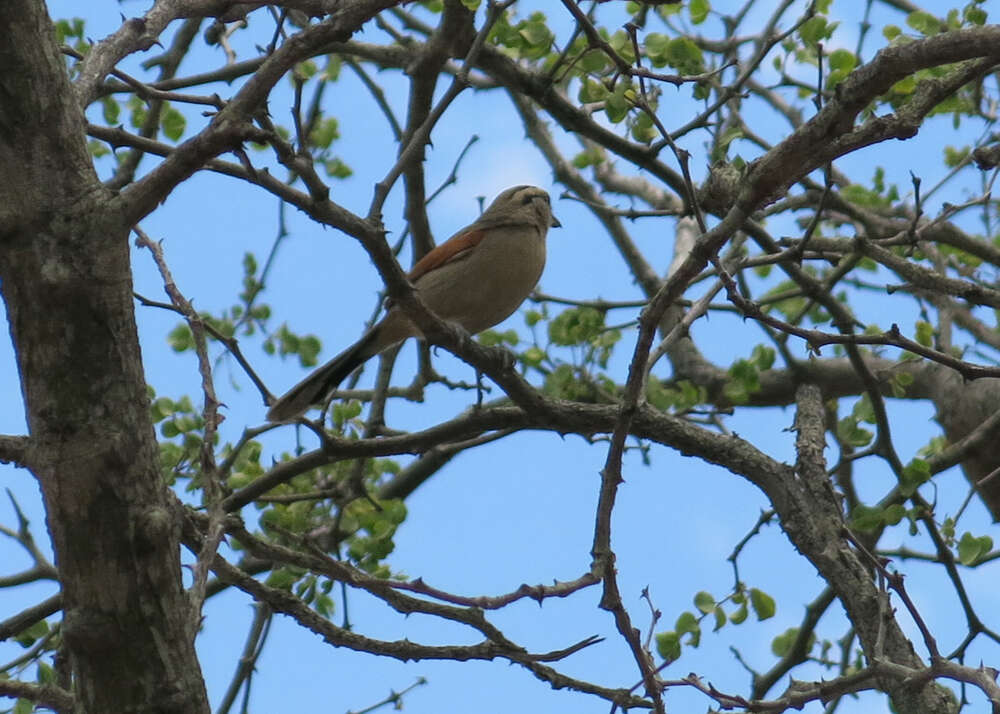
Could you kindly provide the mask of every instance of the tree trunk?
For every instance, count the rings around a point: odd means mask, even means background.
[[[31,444],[28,464],[42,488],[63,591],[63,636],[72,668],[74,695],[80,712],[208,712],[207,697],[193,646],[194,631],[181,579],[177,519],[169,515],[173,504],[161,480],[135,322],[128,247],[129,227],[109,206],[109,194],[98,181],[85,145],[84,119],[54,40],[53,27],[41,0],[13,0],[0,4],[0,24],[5,30],[0,52],[0,275],[25,399]]]

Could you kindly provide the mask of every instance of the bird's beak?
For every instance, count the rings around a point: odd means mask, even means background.
[[[551,223],[551,227],[561,227],[561,223],[553,214]]]

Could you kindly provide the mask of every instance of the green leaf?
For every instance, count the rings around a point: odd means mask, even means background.
[[[87,144],[88,152],[95,158],[100,158],[111,153],[110,151],[104,143],[94,140],[90,140]]]
[[[713,613],[714,611],[715,625],[712,631],[717,631],[725,625],[727,621],[727,617],[725,611],[720,607],[715,607]]]
[[[242,259],[242,266],[245,275],[252,275],[256,274],[258,267],[257,259],[252,252],[245,252]]]
[[[970,566],[975,565],[981,558],[989,553],[994,545],[991,536],[974,537],[970,532],[965,532],[959,542],[958,547],[959,560],[963,565]]]
[[[894,397],[899,398],[903,398],[907,393],[907,388],[913,383],[913,375],[903,372],[893,373],[893,375],[890,379],[890,384]]]
[[[590,103],[603,101],[612,94],[603,83],[586,77],[581,84],[581,87],[578,93],[578,100],[582,103]]]
[[[712,150],[712,158],[713,162],[717,162],[724,161],[727,156],[729,147],[732,142],[745,136],[744,132],[740,127],[732,126],[726,129],[715,145]],[[760,269],[765,268],[769,270],[772,266],[758,266],[758,274],[760,274]]]
[[[626,95],[630,88],[627,83],[620,81],[615,88],[614,92],[607,96],[605,103],[605,113],[609,121],[616,124],[624,120],[633,105]]]
[[[890,90],[892,93],[904,95],[909,95],[914,93],[916,89],[917,83],[915,77],[909,76],[895,83]]]
[[[862,395],[854,405],[852,409],[852,417],[859,421],[865,422],[876,425],[877,421],[873,405],[868,393]]]
[[[677,37],[670,40],[664,58],[668,65],[676,69],[682,74],[691,75],[704,73],[705,68],[702,49],[687,37]]]
[[[278,589],[289,591],[298,579],[299,575],[287,568],[280,568],[270,573],[265,582],[269,586]]]
[[[180,139],[184,132],[186,125],[186,120],[183,114],[178,110],[171,106],[167,106],[164,111],[161,121],[161,126],[165,135],[172,141],[176,141]]]
[[[345,179],[353,175],[353,169],[337,157],[323,161],[324,170],[329,177],[341,179]]]
[[[116,100],[110,96],[106,96],[101,100],[103,117],[106,123],[111,124],[118,124],[120,113],[120,106]]]
[[[656,643],[657,651],[661,658],[668,662],[676,661],[680,657],[681,649],[680,636],[675,632],[663,632],[656,635]]]
[[[339,78],[342,65],[342,61],[339,55],[328,55],[327,59],[327,63],[320,77],[323,80],[335,81]]]
[[[748,618],[748,608],[745,602],[740,605],[738,609],[729,615],[730,621],[737,625],[742,623]]]
[[[942,435],[931,438],[927,444],[917,451],[918,455],[925,458],[935,456],[941,453],[949,444],[947,438]]]
[[[503,342],[502,336],[497,331],[491,330],[485,330],[476,336],[477,341],[482,345],[489,347],[498,346],[502,344]]]
[[[478,9],[481,3],[481,0],[461,0],[461,3],[468,9],[474,11]]]
[[[166,421],[161,427],[161,434],[166,438],[173,438],[179,435],[180,431],[175,422],[171,421]]]
[[[316,597],[314,604],[315,608],[319,614],[327,618],[328,618],[334,613],[335,609],[334,601],[329,595],[321,594]]]
[[[340,428],[349,421],[359,416],[362,410],[361,403],[357,400],[350,400],[346,402],[339,402],[333,405],[332,415],[335,422]]]
[[[859,184],[852,184],[841,189],[841,196],[847,201],[864,208],[877,208],[886,207],[889,202],[886,197],[881,196],[877,191],[873,191]]]
[[[973,25],[981,26],[986,23],[988,16],[987,12],[977,5],[969,4],[963,9],[963,16],[966,23]]]
[[[680,410],[686,410],[698,405],[707,402],[708,397],[706,388],[702,386],[694,384],[688,380],[683,380],[675,385],[680,389],[679,399],[676,406]]]
[[[857,59],[853,53],[845,49],[837,49],[830,54],[828,58],[828,64],[831,69],[843,71],[848,73],[854,69],[857,64]]]
[[[533,346],[521,353],[521,359],[523,363],[530,367],[537,367],[542,363],[545,358],[545,353],[538,346]]]
[[[872,532],[879,528],[883,523],[883,509],[869,506],[863,504],[859,504],[851,511],[851,528],[858,531],[865,532]]]
[[[818,15],[808,20],[799,27],[798,34],[802,41],[807,45],[814,45],[823,40],[830,38],[840,23],[829,23],[825,17]]]
[[[906,510],[903,505],[896,503],[898,504],[893,504],[884,509],[882,516],[883,522],[887,525],[895,525],[899,523],[906,514]]]
[[[293,76],[295,80],[304,82],[317,74],[318,68],[315,62],[311,60],[306,60],[295,65],[293,69]]]
[[[965,146],[958,148],[950,146],[945,146],[944,153],[944,157],[945,163],[949,168],[953,168],[957,167],[966,161],[971,152],[971,147]]]
[[[662,411],[666,411],[676,406],[678,391],[665,386],[662,381],[658,379],[653,375],[649,375],[647,382],[646,396],[647,400],[653,407]]]
[[[952,257],[952,256],[963,265],[972,268],[977,268],[983,263],[982,259],[953,246],[941,244],[940,248],[942,255]]]
[[[910,13],[907,17],[906,22],[910,27],[924,35],[933,35],[943,31],[942,23],[935,17],[929,13],[921,10]]]
[[[644,46],[647,56],[655,66],[660,67],[665,65],[667,61],[667,55],[669,48],[670,38],[662,33],[652,32],[646,35],[644,39]]]
[[[488,346],[498,346],[503,345],[516,346],[521,339],[515,330],[508,330],[501,332],[494,330],[487,330],[477,336],[477,340],[482,344]]]
[[[715,600],[711,593],[704,591],[699,591],[694,598],[694,603],[698,610],[705,614],[709,614],[715,610]]]
[[[857,64],[857,59],[853,53],[844,49],[838,49],[829,55],[828,60],[830,71],[827,77],[826,84],[827,88],[833,88],[847,77],[853,70]]]
[[[635,140],[645,144],[649,144],[659,136],[658,130],[654,127],[653,122],[648,113],[639,113],[632,125],[631,130],[631,134]]]
[[[856,448],[864,447],[870,443],[874,436],[873,432],[859,426],[857,420],[853,417],[846,417],[838,421],[837,432],[838,438],[844,443]]]
[[[17,643],[23,647],[27,648],[34,644],[37,640],[46,635],[49,631],[49,627],[47,621],[43,620],[42,619],[18,633],[14,638]]]
[[[610,59],[601,51],[595,48],[587,48],[583,50],[583,54],[577,65],[582,74],[603,74],[610,64]]]
[[[540,12],[534,12],[529,17],[518,24],[512,37],[515,40],[520,57],[527,59],[539,59],[545,56],[551,47],[555,37],[546,24],[544,14]]]
[[[908,497],[914,494],[918,487],[930,479],[931,475],[930,466],[928,462],[919,458],[914,458],[910,463],[905,466],[899,483],[900,491],[903,495]]]
[[[153,401],[150,408],[152,420],[157,423],[176,411],[176,407],[173,401],[166,397],[162,397]]]
[[[532,327],[545,319],[546,315],[542,311],[531,309],[527,309],[524,313],[525,324],[529,327]]]
[[[592,307],[567,308],[549,323],[548,330],[549,338],[552,343],[566,346],[586,343],[598,337],[604,329],[604,314]]]
[[[682,3],[661,0],[655,3],[656,7],[656,11],[662,18],[666,19],[681,12],[682,8]],[[643,2],[642,5],[652,4],[647,2]],[[638,7],[640,3],[633,3]]]
[[[675,629],[679,635],[690,634],[690,638],[687,643],[691,646],[697,647],[700,641],[701,629],[700,625],[695,615],[688,611],[684,611],[677,619],[675,625]]]
[[[691,0],[689,7],[689,12],[692,23],[696,25],[700,24],[705,21],[711,8],[710,4],[708,0]]]
[[[785,657],[791,649],[798,635],[799,628],[789,628],[783,633],[777,636],[772,640],[771,647],[772,653],[779,657]]]
[[[316,365],[318,361],[318,355],[321,349],[321,342],[315,335],[307,335],[302,337],[299,343],[299,351],[300,364],[304,367],[311,367]]]
[[[55,674],[53,668],[49,663],[42,660],[37,662],[36,682],[39,684],[50,684],[54,682],[55,678]]]
[[[759,621],[768,619],[774,616],[776,611],[776,604],[774,599],[766,593],[756,588],[750,589],[750,599],[751,605]]]
[[[127,102],[127,106],[130,110],[130,123],[133,128],[137,129],[141,129],[145,124],[148,113],[146,105],[138,96],[132,96]]]
[[[67,38],[72,38],[83,39],[85,23],[82,18],[76,17],[71,20],[61,19],[55,22],[55,31],[57,43],[62,44],[66,42]]]
[[[327,148],[340,136],[339,131],[339,123],[335,117],[327,117],[316,123],[309,135],[310,143],[314,146],[323,149]]]
[[[773,639],[771,649],[774,654],[779,657],[784,657],[789,653],[799,635],[799,628],[790,628]],[[806,653],[810,652],[815,645],[817,640],[815,634],[810,634],[806,644]]]
[[[635,55],[633,46],[631,36],[623,30],[618,30],[608,38],[608,43],[617,54],[629,64],[635,63]]]
[[[577,154],[572,160],[573,165],[579,169],[583,169],[593,165],[599,164],[603,162],[603,154],[598,149],[587,149]]]
[[[754,348],[751,355],[751,362],[760,370],[767,370],[772,367],[776,356],[776,351],[772,348],[762,344],[758,344]]]
[[[931,347],[933,343],[934,328],[929,322],[921,320],[916,322],[915,329],[915,338],[918,343],[926,347]]]
[[[348,519],[357,525],[354,530],[360,531],[348,539],[348,555],[364,570],[382,578],[388,573],[381,561],[394,550],[393,537],[398,526],[406,518],[406,509],[402,502],[397,500],[386,501],[375,504],[358,500],[346,509],[349,519],[345,517],[345,525]]]
[[[596,388],[593,381],[578,374],[570,364],[560,364],[546,376],[542,390],[548,395],[558,398],[589,403],[595,402],[597,398]]]
[[[755,349],[755,354],[750,360],[742,359],[737,360],[728,370],[729,380],[724,387],[724,395],[734,404],[746,404],[749,400],[749,396],[760,390],[759,375],[757,363],[761,358],[766,362],[766,352],[757,353]],[[773,362],[773,350],[771,359]]]
[[[541,44],[549,39],[550,35],[548,34],[547,29],[543,23],[531,22],[522,27],[519,31],[520,35],[524,38],[527,43],[532,46]]]
[[[176,352],[182,352],[194,348],[194,340],[193,335],[188,324],[185,322],[179,324],[172,330],[168,333],[167,340],[171,348]]]

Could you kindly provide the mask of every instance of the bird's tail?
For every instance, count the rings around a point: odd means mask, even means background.
[[[282,422],[294,419],[306,412],[310,406],[321,403],[345,378],[371,356],[370,347],[375,335],[373,330],[352,346],[312,372],[272,404],[266,416],[270,422]]]

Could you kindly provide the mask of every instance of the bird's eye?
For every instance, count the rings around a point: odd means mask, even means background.
[[[531,203],[535,197],[531,194],[527,194],[523,196],[522,201],[522,205],[527,205]]]

